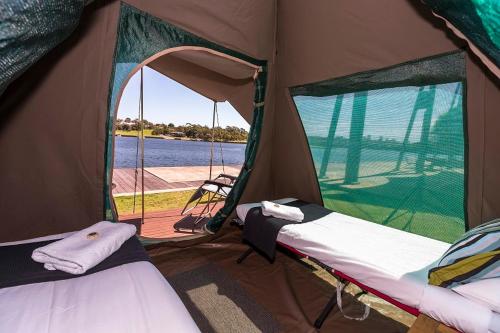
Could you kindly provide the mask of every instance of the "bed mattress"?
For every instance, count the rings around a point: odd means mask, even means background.
[[[76,333],[100,332],[105,333],[118,332],[122,333],[129,332],[199,332],[198,328],[178,296],[158,270],[150,262],[135,262],[89,275],[67,280],[31,284],[0,289],[0,332],[39,333],[69,332]],[[51,239],[45,237],[37,240]]]
[[[359,282],[444,323],[466,332],[483,333],[491,332],[500,333],[500,315],[480,304],[475,303],[446,288],[427,285],[427,272],[448,248],[450,244],[384,226],[338,213],[333,212],[324,217],[308,223],[286,225],[279,232],[277,241],[292,247],[304,254],[320,261],[328,266],[354,278]],[[237,208],[238,217],[244,221],[247,212],[256,205]]]

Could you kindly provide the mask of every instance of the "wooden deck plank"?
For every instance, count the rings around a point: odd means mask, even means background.
[[[208,166],[184,166],[180,167],[150,167],[145,169],[160,178],[170,183],[179,182],[184,182],[190,180],[204,180],[208,179],[210,167]],[[238,175],[241,169],[241,165],[226,165],[224,169],[219,165],[214,165],[212,171],[212,178],[222,173],[224,173],[236,176]]]
[[[131,168],[122,168],[120,169],[114,169],[113,174],[113,193],[114,195],[126,193],[141,192],[141,174],[138,174],[138,181],[135,187],[135,169]],[[203,182],[203,180],[185,180],[172,182],[168,182],[145,170],[145,175],[144,184],[145,182],[144,190],[148,192],[152,192],[176,189],[186,189],[200,186]],[[185,175],[190,172],[185,171]]]
[[[186,216],[181,215],[182,208],[178,209],[173,209],[164,211],[148,212],[145,215],[145,220],[142,226],[140,235],[149,238],[167,238],[180,237],[194,234],[189,231],[178,231],[174,229],[174,225]],[[141,215],[140,213],[138,214],[133,214],[120,216],[119,219],[122,222],[140,221]],[[214,210],[214,214],[219,209],[223,207],[224,202],[219,202]],[[204,207],[199,207],[192,212],[199,213]],[[197,231],[200,232],[200,228],[205,223],[200,223]]]

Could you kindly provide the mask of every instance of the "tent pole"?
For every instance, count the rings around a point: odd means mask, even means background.
[[[219,143],[220,152],[222,167],[222,173],[225,174],[225,166],[223,153],[222,140],[220,140]],[[217,127],[219,128],[218,133],[222,138],[220,128],[221,130],[221,128],[219,120],[219,116],[218,111],[216,106],[215,110],[217,122]]]
[[[138,171],[139,150],[140,134],[140,127],[138,127],[137,130],[136,143],[135,160],[134,181],[134,185],[133,206],[133,214],[135,214],[137,203],[136,201],[137,197],[137,191]],[[138,118],[140,118],[140,98],[139,101],[139,107]]]
[[[212,171],[213,159],[214,151],[215,131],[215,123],[216,111],[217,103],[214,99],[213,115],[212,128],[212,139],[210,153],[210,161],[209,178],[211,181],[212,177]]]
[[[435,98],[435,85],[431,85],[433,86],[429,86],[429,90],[423,92],[424,96],[425,96],[422,101],[426,101],[429,100],[430,102],[425,110],[423,119],[422,124],[422,128],[419,151],[415,167],[415,173],[423,173],[424,170],[429,138],[431,123],[433,111],[433,107]]]
[[[404,155],[405,152],[409,142],[409,138],[414,125],[415,119],[420,106],[419,99],[424,89],[424,87],[420,87],[419,90],[415,104],[409,122],[405,135],[402,146],[395,169],[393,170],[395,171],[399,171],[401,166]]]
[[[140,118],[141,140],[141,196],[142,206],[141,219],[141,223],[144,224],[145,205],[144,198],[144,120],[143,97],[143,68],[141,68],[140,93]]]
[[[347,154],[344,184],[349,185],[358,183],[359,171],[363,137],[366,115],[368,92],[356,92],[354,95],[354,99],[351,120],[348,149]]]
[[[343,100],[343,95],[337,95],[335,102],[334,108],[331,121],[325,150],[323,154],[322,161],[319,174],[319,178],[325,178],[333,145],[333,143],[337,127]]]

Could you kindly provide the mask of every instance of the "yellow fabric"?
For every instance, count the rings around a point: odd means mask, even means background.
[[[430,273],[429,278],[429,284],[439,286],[446,282],[451,280],[458,276],[465,274],[479,267],[484,264],[494,256],[500,254],[500,250],[496,250],[498,251],[494,251],[483,253],[469,257],[468,258],[447,266],[438,269]]]

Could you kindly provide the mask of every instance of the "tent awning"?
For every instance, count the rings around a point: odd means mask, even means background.
[[[247,99],[246,104],[251,104],[251,95],[244,93],[247,90],[253,90],[253,83],[255,75],[261,69],[257,66],[216,54],[212,52],[196,49],[187,49],[174,52],[161,56],[147,64],[147,66],[212,100],[219,102],[229,101],[241,114],[248,122],[252,119],[251,108],[243,107],[238,108],[238,104],[243,104],[243,99]],[[245,98],[242,98],[242,92]]]

